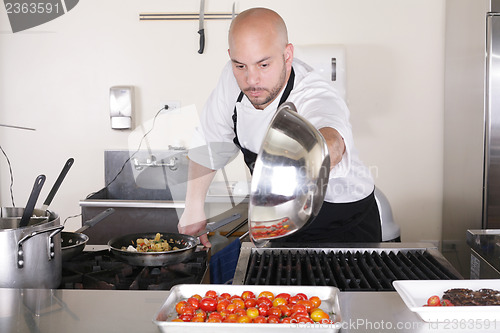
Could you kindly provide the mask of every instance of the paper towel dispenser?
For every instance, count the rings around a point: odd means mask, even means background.
[[[312,44],[310,45],[294,45],[294,56],[308,64],[320,73],[324,78],[328,80],[331,84],[339,93],[342,98],[346,101],[346,57],[345,48],[343,45],[331,44]]]
[[[133,100],[133,86],[115,86],[110,88],[110,114],[111,128],[116,129],[130,129],[132,126]]]

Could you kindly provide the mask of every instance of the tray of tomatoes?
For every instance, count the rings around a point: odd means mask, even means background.
[[[339,288],[320,286],[269,286],[183,284],[172,287],[168,297],[152,320],[162,332],[191,332],[195,331],[217,332],[226,330],[234,332],[234,330],[252,332],[256,329],[280,330],[292,328],[299,331],[330,332],[338,332],[342,325],[338,298]]]

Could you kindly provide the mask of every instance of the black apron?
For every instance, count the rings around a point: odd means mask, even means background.
[[[301,229],[290,236],[276,240],[276,243],[289,243],[320,242],[324,243],[333,242],[342,242],[346,243],[355,242],[381,242],[381,229],[379,213],[373,191],[369,196],[356,202],[348,203],[334,203],[324,202],[321,209],[316,218]],[[239,142],[237,131],[237,111],[235,106],[232,118],[234,126],[235,137],[233,141],[238,148],[242,151],[245,162],[252,175],[257,155],[257,154],[241,146]],[[293,67],[290,76],[282,96],[279,102],[279,106],[285,102],[293,88],[295,76]],[[240,102],[245,94],[240,92],[236,102]]]

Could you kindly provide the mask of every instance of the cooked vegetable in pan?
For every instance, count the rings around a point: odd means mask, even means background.
[[[134,252],[163,252],[175,250],[178,250],[179,248],[175,246],[171,246],[167,240],[160,238],[163,236],[157,232],[154,239],[141,238],[137,238],[135,247],[131,245],[127,247],[122,247],[122,251],[123,250]]]

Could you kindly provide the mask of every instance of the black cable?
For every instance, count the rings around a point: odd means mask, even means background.
[[[141,147],[143,142],[146,137],[154,128],[155,123],[156,119],[161,112],[168,109],[168,105],[165,105],[164,107],[159,110],[156,114],[153,119],[153,123],[150,130],[144,134],[136,151],[131,155],[129,157],[123,164],[119,171],[111,181],[104,187],[105,189],[109,187],[117,178],[123,171],[128,162],[138,153]],[[86,198],[87,199],[91,196],[97,192],[94,192],[89,194]]]
[[[12,207],[15,207],[14,199],[13,194],[13,181],[14,183],[13,177],[13,173],[10,161],[7,155],[1,146],[0,145],[0,149],[5,157],[7,161],[9,169],[10,175],[10,181],[11,179],[10,187],[10,191],[12,203]]]

